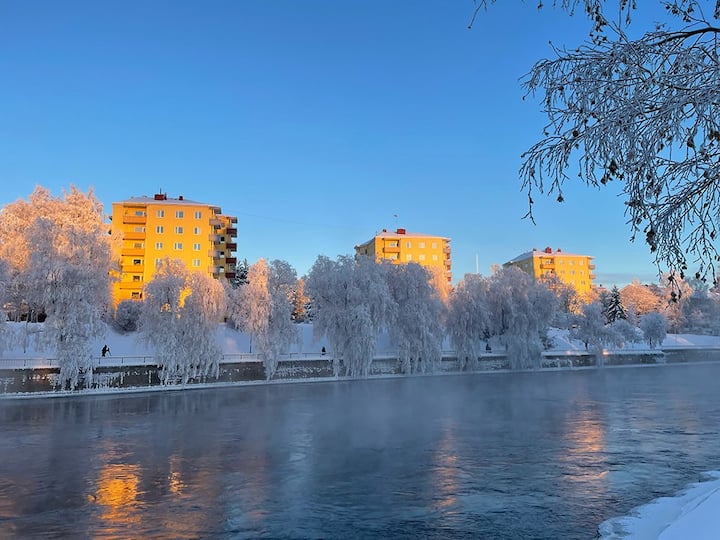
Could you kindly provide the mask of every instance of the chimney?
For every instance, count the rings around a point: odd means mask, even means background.
[[[181,201],[185,200],[183,199],[185,198],[181,195],[179,195],[178,199]]]
[[[544,252],[547,254],[551,254],[552,252],[551,246],[550,248],[549,246],[545,248]]]
[[[406,234],[406,229],[402,228],[398,228],[396,232],[398,233],[396,234],[402,235]]]
[[[158,200],[158,201],[167,199],[167,195],[162,193],[156,193],[154,196],[154,200]]]

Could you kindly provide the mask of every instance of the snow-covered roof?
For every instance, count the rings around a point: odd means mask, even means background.
[[[576,257],[586,257],[591,259],[595,256],[584,255],[566,252],[559,249],[557,250],[549,250],[551,251],[534,249],[524,253],[510,260],[505,264],[510,264],[533,258],[540,257],[554,256],[555,257],[559,256]]]
[[[217,207],[217,205],[210,204],[187,199],[181,196],[177,198],[170,198],[166,196],[162,198],[143,196],[133,197],[113,204],[152,204],[175,205],[196,205],[212,207]]]
[[[412,232],[409,232],[401,228],[394,231],[389,231],[384,229],[369,240],[359,245],[364,245],[370,243],[376,238],[401,238],[405,237],[416,238],[435,238],[449,242],[450,238],[437,235],[428,234]]]

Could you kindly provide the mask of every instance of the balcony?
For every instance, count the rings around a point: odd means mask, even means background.
[[[122,281],[118,283],[121,290],[138,290],[138,291],[142,289],[142,282]]]
[[[589,276],[590,280],[595,280],[597,276],[594,274],[590,274]]]
[[[129,247],[127,248],[122,248],[121,253],[121,255],[126,256],[142,256],[146,253],[145,252],[144,248]]]
[[[237,263],[237,258],[235,257],[228,257],[225,259],[227,264],[232,265],[238,264]]]
[[[445,245],[447,246],[444,246],[442,251],[446,254],[450,254],[451,252],[451,247],[449,245]]]
[[[208,267],[208,272],[213,275],[217,275],[221,273],[223,270],[224,269],[220,266],[214,266],[214,265]]]
[[[123,224],[145,224],[147,220],[147,215],[129,215],[127,214],[123,216]]]
[[[393,246],[385,245],[383,249],[384,253],[399,253],[400,251],[400,247],[398,246]]]
[[[445,259],[444,262],[445,267],[450,268],[452,264],[452,263],[451,259]]]
[[[227,243],[226,246],[228,250],[232,251],[236,251],[237,249],[237,243]]]
[[[211,218],[210,218],[209,222],[211,226],[218,228],[222,226],[222,222],[219,218],[215,217]]]
[[[220,241],[221,236],[218,234],[210,234],[209,236],[209,240],[214,243],[219,243]]]
[[[226,230],[226,234],[230,236],[235,237],[237,236],[237,228],[227,228]]]
[[[594,270],[596,267],[596,265],[594,264],[589,264],[588,267],[590,270]]]
[[[146,236],[146,232],[127,231],[123,233],[123,238],[126,240],[144,240]]]
[[[121,272],[126,274],[131,273],[142,274],[144,271],[144,264],[135,264],[131,262],[121,263]]]
[[[235,279],[236,277],[236,273],[234,272],[226,272],[225,275],[226,278],[229,279]]]
[[[208,252],[208,256],[212,258],[220,258],[221,256],[220,251],[218,250],[209,250]]]
[[[543,269],[553,269],[555,268],[555,264],[554,263],[550,263],[544,262],[546,263],[540,263],[540,268]]]

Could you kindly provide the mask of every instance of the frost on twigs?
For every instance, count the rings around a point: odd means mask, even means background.
[[[538,96],[548,120],[543,138],[522,155],[521,177],[530,201],[528,216],[532,218],[532,197],[536,191],[564,199],[564,183],[576,175],[588,186],[601,187],[610,182],[620,182],[632,239],[639,237],[644,240],[660,265],[666,265],[683,277],[689,266],[697,267],[699,276],[713,278],[720,255],[717,248],[720,208],[720,68],[718,45],[720,36],[720,0],[680,0],[648,2],[639,6],[635,1],[565,0],[552,3],[569,12],[582,5],[593,24],[587,41],[576,48],[554,48],[553,58],[537,61],[523,81],[527,94]],[[659,24],[639,34],[630,23],[634,11],[646,13],[648,20],[668,19],[666,24]]]

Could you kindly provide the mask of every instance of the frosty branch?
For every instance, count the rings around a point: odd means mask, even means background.
[[[588,42],[573,50],[554,48],[555,58],[537,62],[523,81],[528,95],[539,95],[548,121],[543,138],[524,153],[520,174],[529,202],[528,218],[533,219],[533,196],[536,192],[552,194],[562,203],[565,183],[576,172],[582,183],[599,188],[612,181],[620,181],[632,240],[641,235],[659,262],[679,271],[682,276],[691,264],[698,267],[698,277],[713,276],[720,257],[717,247],[720,201],[720,58],[718,52],[720,1],[687,0],[659,1],[678,28],[659,25],[635,39],[629,32],[631,11],[638,9],[633,1],[565,0],[552,3],[570,12],[581,3],[594,24]],[[607,3],[617,6],[619,15],[613,23],[605,13]],[[489,2],[478,2],[478,10]]]

